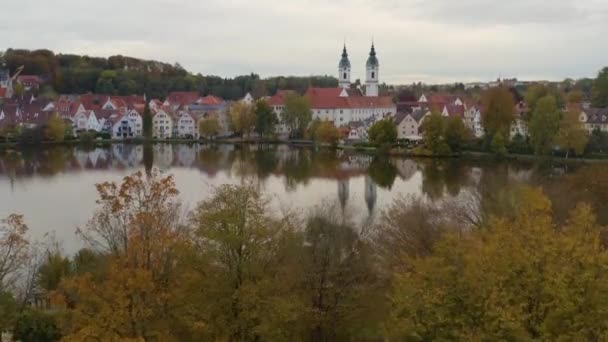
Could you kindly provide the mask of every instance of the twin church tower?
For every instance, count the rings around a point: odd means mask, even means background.
[[[379,75],[379,64],[373,42],[371,48],[366,64],[366,79],[365,96],[376,97],[379,95],[379,83],[378,79]],[[341,59],[339,63],[339,86],[346,89],[350,88],[351,64],[348,58],[348,55],[345,44],[344,46]]]

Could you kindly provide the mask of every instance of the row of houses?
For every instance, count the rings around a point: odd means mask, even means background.
[[[137,137],[143,135],[143,115],[147,99],[143,96],[134,95],[126,96],[111,96],[95,94],[69,95],[61,95],[55,102],[35,97],[32,92],[27,92],[22,95],[5,99],[0,107],[0,127],[7,126],[18,126],[24,128],[32,128],[45,124],[55,112],[74,128],[74,132],[91,131],[110,134],[112,138],[120,138],[124,139]],[[213,96],[201,96],[193,91],[188,93],[172,93],[164,102],[156,99],[148,101],[152,115],[153,125],[153,136],[160,139],[175,138],[198,138],[198,124],[203,118],[216,117],[221,125],[219,135],[226,135],[230,133],[226,111],[227,105],[226,101]]]

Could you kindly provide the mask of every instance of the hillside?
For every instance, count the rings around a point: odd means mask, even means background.
[[[60,93],[64,94],[92,92],[117,95],[141,94],[145,93],[148,97],[163,98],[171,91],[198,91],[205,95],[209,94],[232,100],[241,98],[249,91],[257,97],[275,93],[277,89],[292,89],[302,92],[310,85],[322,87],[337,86],[337,78],[328,76],[294,77],[277,77],[262,79],[256,74],[245,75],[232,78],[223,78],[218,76],[194,74],[186,70],[177,63],[173,65],[166,63],[118,55],[106,58],[56,53],[48,50],[7,49],[4,53],[4,62],[12,74],[19,66],[24,66],[23,75],[41,75],[47,84],[42,91],[50,95]]]

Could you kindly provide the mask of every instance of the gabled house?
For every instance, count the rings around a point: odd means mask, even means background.
[[[430,115],[431,112],[429,110],[421,109],[416,109],[411,112],[400,112],[395,115],[394,120],[397,127],[398,137],[399,140],[419,140],[421,137],[420,127],[425,116]]]
[[[597,108],[589,107],[587,108],[582,108],[579,117],[579,121],[583,124],[585,128],[590,135],[596,129],[604,132],[608,132],[608,108]]]
[[[153,137],[159,139],[167,139],[172,137],[173,133],[173,118],[165,110],[161,109],[153,116]]]
[[[112,137],[118,139],[129,139],[138,136],[136,133],[136,128],[133,120],[130,119],[128,115],[117,115],[112,126]]]
[[[481,113],[480,106],[476,105],[471,105],[467,107],[467,108],[464,114],[464,119],[465,125],[472,133],[476,138],[480,138],[484,135],[484,131],[482,123]]]
[[[194,116],[189,113],[185,111],[178,112],[176,123],[177,133],[177,137],[182,138],[198,138],[198,128],[197,121]]]
[[[102,126],[99,122],[93,110],[86,110],[77,113],[74,117],[73,122],[74,120],[74,129],[76,132],[93,130],[98,132],[101,131]]]

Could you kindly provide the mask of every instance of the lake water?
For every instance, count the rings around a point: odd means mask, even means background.
[[[587,201],[594,205],[602,223],[608,223],[606,204],[608,200],[608,169],[603,163],[593,166],[504,162],[460,160],[418,160],[399,158],[376,158],[367,154],[341,151],[323,151],[288,146],[186,145],[155,144],[151,146],[118,144],[110,146],[87,149],[76,147],[46,147],[0,150],[0,218],[12,213],[23,214],[33,237],[40,238],[47,233],[53,233],[68,253],[74,252],[83,245],[75,234],[75,228],[84,226],[95,210],[96,191],[94,184],[106,181],[119,181],[123,177],[139,170],[146,171],[156,168],[175,177],[181,200],[190,208],[209,196],[212,188],[221,184],[251,182],[270,197],[273,207],[279,210],[290,208],[304,212],[317,205],[332,205],[357,223],[374,221],[396,196],[407,195],[422,196],[430,201],[441,201],[447,198],[456,199],[470,192],[483,193],[486,200],[517,184],[529,184],[542,187],[554,202],[556,217],[562,217],[580,201]]]

